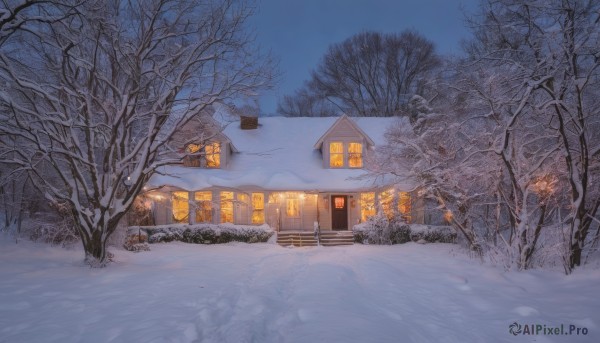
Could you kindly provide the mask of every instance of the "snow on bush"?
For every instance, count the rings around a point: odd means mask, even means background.
[[[448,226],[436,226],[420,224],[410,224],[410,237],[411,241],[417,242],[421,240],[428,242],[455,243],[457,236],[456,231],[452,227]]]
[[[406,243],[406,242],[410,241],[410,228],[404,221],[395,219],[389,220],[382,214],[378,214],[370,219],[369,221],[356,225],[353,229],[355,242],[366,244],[377,244],[386,245]]]
[[[147,227],[130,227],[130,232],[137,233],[138,230],[144,232],[148,235],[148,243],[155,243],[177,241],[200,244],[213,244],[226,243],[235,241],[248,243],[267,242],[274,232],[271,227],[265,224],[260,226],[225,224],[197,224],[193,225],[179,224],[172,224]]]
[[[400,244],[411,241],[416,242],[425,242],[432,243],[436,242],[445,243],[454,243],[457,237],[456,231],[448,226],[438,226],[418,224],[408,224],[396,217],[389,221],[384,215],[377,215],[365,222],[354,226],[353,230],[355,242],[365,244],[379,244],[383,245]]]

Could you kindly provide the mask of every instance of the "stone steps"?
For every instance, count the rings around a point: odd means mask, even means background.
[[[317,246],[319,243],[315,237],[313,232],[308,231],[290,232],[283,231],[278,233],[277,239],[277,243],[282,246],[294,246],[298,247],[309,246]],[[354,245],[354,237],[352,231],[321,231],[320,239],[320,245],[325,246]]]
[[[322,231],[320,239],[321,245],[326,246],[351,245],[355,244],[354,243],[354,237],[352,231]]]
[[[278,233],[277,240],[277,244],[284,246],[295,246],[299,247],[308,246],[317,246],[318,243],[314,236],[314,232],[287,232],[283,231]]]

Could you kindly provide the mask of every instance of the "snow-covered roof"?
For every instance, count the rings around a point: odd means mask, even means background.
[[[220,187],[240,189],[256,189],[288,191],[358,191],[385,185],[386,180],[356,179],[366,173],[361,169],[330,169],[324,167],[322,153],[313,146],[332,126],[339,119],[335,117],[316,118],[260,117],[258,128],[253,130],[241,130],[238,122],[228,124],[223,131],[239,151],[232,154],[227,164],[220,169],[204,169],[179,166],[169,166],[159,170],[162,175],[155,175],[148,184],[153,187],[164,185],[174,186],[191,191],[214,187]],[[387,118],[367,117],[363,118],[350,118],[377,146],[385,143],[385,132],[391,125],[408,125],[408,121],[398,118]]]

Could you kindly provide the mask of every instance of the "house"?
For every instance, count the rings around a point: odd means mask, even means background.
[[[151,179],[147,187],[147,198],[153,208],[154,224],[199,223],[268,224],[278,231],[313,231],[316,224],[323,230],[351,230],[353,226],[373,216],[378,208],[388,215],[400,214],[407,222],[423,223],[423,210],[411,184],[401,184],[365,178],[365,166],[374,147],[385,143],[385,130],[392,125],[408,125],[407,121],[397,118],[354,118],[343,117],[309,118],[268,117],[253,118],[244,117],[228,124],[221,131],[202,141],[186,142],[182,148],[187,154],[182,165],[167,166]]]

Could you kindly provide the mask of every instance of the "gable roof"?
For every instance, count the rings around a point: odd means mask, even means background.
[[[357,191],[370,189],[392,183],[391,179],[381,179],[376,180],[361,178],[366,172],[362,169],[329,169],[324,167],[322,154],[312,143],[321,139],[340,118],[330,117],[319,118],[305,117],[296,118],[278,117],[259,117],[260,126],[253,130],[241,130],[238,123],[231,123],[222,131],[237,148],[238,152],[231,155],[227,165],[222,169],[204,169],[179,166],[169,166],[161,168],[158,172],[164,175],[155,175],[149,182],[150,186],[169,185],[192,191],[213,187],[218,187],[253,190],[260,189],[278,191]],[[385,133],[389,127],[396,125],[409,125],[407,119],[365,117],[350,120],[376,145],[382,145],[386,142]],[[399,188],[413,188],[407,184]]]
[[[352,120],[345,114],[344,114],[335,121],[331,126],[318,140],[314,145],[315,149],[320,149],[326,137],[335,131],[335,129],[344,123],[347,123],[361,135],[366,139],[368,146],[376,145],[371,138]]]

